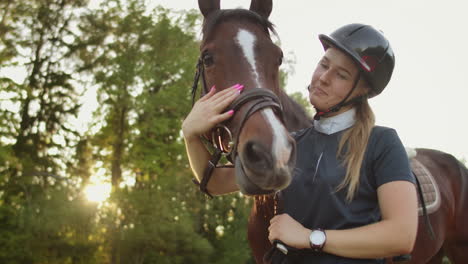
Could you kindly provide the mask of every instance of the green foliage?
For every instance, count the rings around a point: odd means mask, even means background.
[[[73,188],[68,188],[58,183],[45,192],[41,191],[45,186],[30,186],[25,188],[21,196],[25,196],[26,202],[20,197],[14,199],[10,198],[10,202],[0,205],[0,221],[2,228],[0,232],[0,263],[73,263],[93,263],[94,253],[99,245],[88,240],[88,236],[95,232],[96,226],[93,220],[96,213],[96,206],[88,203],[81,199],[71,199],[70,194],[74,193]]]
[[[251,259],[250,250],[247,239],[247,221],[252,202],[250,199],[239,194],[232,194],[214,198],[216,199],[206,201],[206,204],[201,213],[204,217],[203,222],[203,230],[215,248],[215,252],[223,252],[223,254],[214,254],[208,263],[224,264],[231,263],[246,263]]]
[[[133,189],[122,189],[114,192],[108,207],[103,210],[102,222],[108,230],[113,230],[108,235],[107,239],[112,241],[114,248],[119,249],[116,258],[122,263],[207,263],[207,258],[212,254],[213,248],[207,240],[197,233],[192,220],[192,216],[185,202],[175,197],[169,197],[162,186],[156,181],[152,181],[141,187]]]
[[[11,67],[24,73],[24,80],[9,76],[0,77],[0,92],[2,99],[0,107],[0,219],[2,223],[0,247],[0,263],[68,263],[89,263],[96,246],[89,242],[83,235],[93,232],[91,227],[83,226],[96,212],[81,203],[72,202],[78,190],[66,180],[76,179],[73,174],[64,179],[55,175],[64,173],[64,165],[69,161],[65,153],[70,151],[78,135],[69,122],[70,118],[76,115],[80,106],[78,101],[80,92],[77,83],[76,38],[77,31],[74,25],[79,19],[78,14],[83,11],[85,1],[4,1],[0,4],[2,8],[2,18],[0,26],[0,62],[2,67]]]
[[[197,28],[201,21],[198,12],[175,12],[159,7],[152,11],[146,10],[143,0],[122,1],[106,0],[95,10],[87,10],[85,1],[27,0],[1,2],[2,14],[0,25],[0,67],[12,67],[24,73],[23,81],[9,76],[0,76],[0,234],[0,263],[169,263],[244,263],[252,261],[246,238],[247,219],[251,204],[250,199],[235,194],[208,200],[190,181],[191,174],[179,128],[191,105],[190,94],[198,51]],[[95,112],[92,127],[82,136],[71,123],[80,111],[82,95],[87,87],[96,87],[99,105]],[[111,198],[102,205],[86,201],[83,191],[97,169],[102,169],[113,185]],[[128,186],[121,185],[129,179],[135,183]]]
[[[315,113],[315,111],[311,105],[308,98],[304,97],[301,92],[294,92],[296,93],[289,94],[289,96],[302,106],[309,115],[309,116],[313,116]]]
[[[296,62],[293,54],[289,54],[288,56],[285,56],[289,59],[285,59],[280,70],[280,87],[284,88],[286,86],[288,79],[289,75],[294,73],[294,66]],[[311,105],[308,98],[304,97],[302,93],[298,92],[294,92],[296,93],[292,93],[288,94],[289,96],[305,109],[306,113],[310,116],[314,116],[312,115],[316,112],[315,111]]]
[[[450,260],[446,257],[444,257],[442,263],[443,264],[451,264]]]
[[[0,230],[0,263],[10,263],[14,264],[25,263],[33,263],[33,254],[23,245],[27,245],[31,238],[27,233],[17,231],[22,229],[18,224],[18,220],[19,216],[17,210],[11,206],[4,204],[0,207],[0,226],[2,227]]]

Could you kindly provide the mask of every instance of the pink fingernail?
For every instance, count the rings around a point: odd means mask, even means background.
[[[234,110],[229,110],[228,113],[229,115],[233,115],[234,114]]]
[[[210,92],[214,90],[215,90],[215,85],[213,85],[210,90]]]
[[[243,85],[239,85],[238,87],[235,88],[239,91],[242,91],[244,87]]]

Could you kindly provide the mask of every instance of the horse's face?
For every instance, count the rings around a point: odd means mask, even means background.
[[[279,68],[282,58],[282,50],[273,43],[269,35],[268,17],[271,11],[271,1],[253,1],[251,5],[251,11],[241,9],[231,10],[219,10],[219,0],[199,0],[199,6],[205,18],[201,51],[204,68],[204,75],[207,88],[216,85],[217,89],[227,88],[237,83],[245,85],[243,94],[254,88],[268,89],[279,94]],[[291,181],[295,160],[295,144],[278,116],[278,112],[267,106],[257,109],[252,115],[252,110],[258,102],[252,99],[237,110],[227,125],[238,135],[233,135],[237,140],[237,151],[234,162],[237,182],[242,192],[251,195],[268,193],[285,188]]]

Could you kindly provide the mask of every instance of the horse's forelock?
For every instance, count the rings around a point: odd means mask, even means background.
[[[274,28],[274,24],[267,19],[268,18],[263,17],[256,13],[249,10],[243,9],[226,9],[222,10],[218,10],[214,12],[205,20],[202,31],[203,33],[203,40],[207,39],[215,26],[223,22],[233,19],[245,19],[262,26],[266,34],[270,37],[270,32],[277,36],[277,34]]]

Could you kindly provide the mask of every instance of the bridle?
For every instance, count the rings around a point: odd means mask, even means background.
[[[221,167],[235,167],[231,165],[217,166],[221,158],[224,155],[233,165],[236,160],[240,133],[248,119],[256,112],[265,108],[272,108],[276,115],[283,121],[283,113],[281,104],[279,99],[274,93],[267,89],[261,88],[251,88],[243,91],[231,104],[227,109],[234,110],[235,114],[242,114],[239,125],[234,124],[228,120],[215,126],[211,132],[211,137],[203,137],[201,138],[209,143],[214,149],[203,175],[202,182],[195,179],[192,180],[199,186],[200,190],[212,198],[212,196],[207,190],[207,185],[211,177],[214,168]],[[203,84],[203,89],[200,96],[205,95],[208,91],[204,71],[205,71],[203,58],[201,56],[197,62],[193,85],[192,86],[192,107],[195,102],[200,76]],[[243,112],[239,111],[242,107],[248,107]]]

